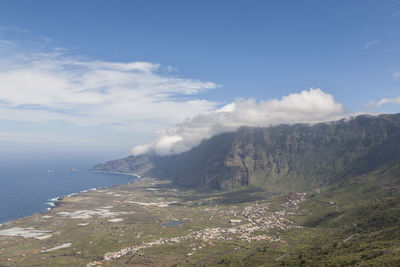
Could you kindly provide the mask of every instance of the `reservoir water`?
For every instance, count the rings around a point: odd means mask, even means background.
[[[170,222],[163,223],[162,226],[170,227],[171,226],[178,226],[184,224],[184,222],[180,221],[168,221]]]

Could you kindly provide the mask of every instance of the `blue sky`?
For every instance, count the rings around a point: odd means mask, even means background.
[[[193,131],[200,129],[193,123],[205,118],[213,124],[200,127],[203,133],[175,151],[183,151],[203,138],[222,131],[235,129],[239,124],[258,125],[250,118],[238,118],[238,113],[269,117],[260,126],[286,122],[322,120],[348,114],[383,112],[394,113],[400,111],[400,1],[148,1],[39,1],[0,1],[0,54],[1,60],[0,87],[0,144],[5,152],[44,149],[103,151],[113,156],[127,154],[133,146],[158,140],[163,144],[154,149],[170,149],[170,143],[178,144],[188,137],[187,126]],[[299,110],[288,110],[288,104],[281,98],[291,94],[313,107],[315,98],[322,103],[327,99],[333,109],[321,111],[321,106],[312,111],[325,116],[295,118],[289,115]],[[237,114],[222,118],[217,109],[236,102]],[[259,109],[249,113],[249,99],[255,99],[253,105]],[[22,81],[28,81],[35,93],[31,91]],[[230,126],[216,127],[230,120]],[[82,91],[74,92],[74,84]],[[308,90],[320,87],[320,92]],[[278,117],[268,114],[280,112]],[[282,101],[275,105],[272,100]]]

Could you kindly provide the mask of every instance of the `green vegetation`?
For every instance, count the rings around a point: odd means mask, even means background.
[[[187,238],[178,243],[157,245],[139,250],[139,253],[129,253],[118,259],[102,262],[102,266],[139,266],[143,265],[180,266],[356,266],[399,266],[400,230],[399,224],[400,212],[400,163],[387,168],[381,168],[368,174],[350,178],[337,184],[310,191],[298,209],[280,216],[303,228],[272,228],[267,231],[255,231],[254,236],[265,234],[280,237],[280,242],[238,240],[234,238],[229,240],[217,240],[207,243],[199,239]],[[33,238],[9,237],[0,236],[0,266],[82,266],[95,260],[100,260],[107,251],[118,251],[122,248],[142,244],[163,238],[184,236],[194,232],[217,227],[224,229],[233,227],[228,219],[242,219],[239,214],[248,207],[257,205],[267,205],[270,213],[282,210],[283,205],[290,199],[295,198],[297,194],[270,194],[258,187],[232,189],[227,191],[209,190],[202,191],[177,187],[165,181],[143,179],[138,182],[101,191],[94,191],[64,199],[60,206],[45,214],[36,215],[13,222],[0,228],[23,227],[52,230],[52,237],[44,240],[37,240]],[[118,213],[113,217],[124,218],[122,222],[110,223],[108,218],[94,216],[86,220],[60,216],[60,212],[82,210],[94,210],[112,205],[110,211]],[[44,253],[40,250],[51,248],[71,241],[72,247]],[[164,227],[160,224],[171,220],[183,220],[185,224],[175,227]],[[133,203],[172,203],[165,207],[137,205]],[[53,216],[45,221],[42,216]],[[88,223],[82,227],[79,223]],[[232,216],[232,211],[238,214]]]
[[[227,133],[211,138],[186,153],[164,157],[150,156],[131,157],[98,165],[94,169],[104,171],[138,172],[166,179],[145,178],[131,184],[82,194],[64,199],[61,204],[49,212],[14,221],[0,227],[0,266],[83,266],[87,264],[107,266],[371,266],[400,266],[400,114],[373,117],[360,116],[352,120],[312,125],[284,125],[267,128],[254,128],[244,127],[235,133]],[[50,231],[51,237],[41,239],[26,237],[1,235],[1,231],[12,229],[17,232],[19,228]],[[185,222],[180,226],[164,227],[163,223],[175,220]],[[69,243],[73,245],[60,249],[50,250]]]
[[[283,265],[294,265],[302,263],[307,266],[400,266],[400,226],[399,222],[400,218],[400,163],[388,169],[382,168],[367,175],[354,177],[348,180],[309,195],[309,199],[303,203],[302,207],[305,211],[304,216],[296,218],[297,222],[307,227],[304,232],[305,236],[297,237],[291,233],[287,232],[288,242],[293,246],[291,251],[282,262]],[[311,242],[301,242],[307,239]]]

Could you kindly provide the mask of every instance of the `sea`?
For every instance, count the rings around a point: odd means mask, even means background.
[[[122,184],[126,184],[138,179],[138,176],[92,172],[88,170],[94,165],[95,161],[82,158],[65,159],[61,157],[47,158],[40,157],[39,159],[20,160],[13,158],[8,160],[3,158],[0,161],[0,224],[23,217],[46,211],[52,208],[57,198],[84,191],[98,189]]]

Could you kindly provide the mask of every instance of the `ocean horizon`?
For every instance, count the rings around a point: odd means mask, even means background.
[[[131,175],[95,172],[89,170],[93,165],[93,161],[80,159],[67,159],[55,158],[31,160],[2,159],[0,162],[0,224],[38,213],[44,212],[52,208],[55,202],[58,198],[81,192],[123,184],[127,184],[139,178]]]

